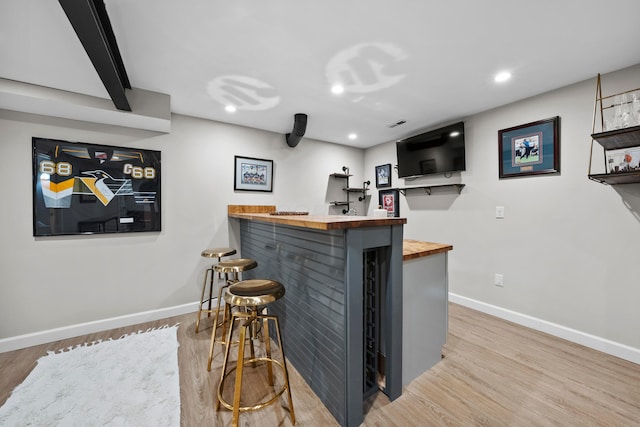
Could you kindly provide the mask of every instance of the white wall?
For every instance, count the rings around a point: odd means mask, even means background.
[[[448,179],[441,176],[404,182],[394,175],[393,187],[460,182],[467,184],[460,195],[453,193],[428,196],[417,193],[400,198],[400,213],[408,219],[404,237],[453,244],[449,265],[449,285],[452,293],[486,306],[495,306],[506,312],[511,311],[604,340],[628,346],[640,356],[640,284],[638,269],[640,254],[640,184],[613,187],[596,183],[587,179],[596,83],[596,78],[465,119],[467,170]],[[561,118],[561,174],[498,180],[498,130],[556,116]],[[603,76],[604,95],[640,87],[640,65]],[[374,165],[396,162],[395,143],[386,143],[365,152],[365,175],[373,177]],[[504,288],[494,286],[494,273],[504,274]],[[505,206],[505,219],[495,219],[495,206]],[[594,162],[603,163],[601,152],[594,150]]]
[[[4,190],[0,212],[1,255],[0,260],[0,339],[109,318],[191,303],[199,299],[203,272],[208,263],[199,256],[203,248],[230,245],[227,215],[227,204],[272,204],[283,210],[307,210],[316,214],[327,214],[330,210],[328,201],[334,199],[329,174],[340,171],[343,165],[349,166],[356,179],[362,180],[362,150],[304,138],[296,148],[287,147],[284,135],[181,116],[173,115],[171,134],[161,134],[0,110],[0,156],[3,160],[0,177]],[[162,232],[116,235],[34,238],[32,232],[31,136],[158,150],[162,151]],[[274,160],[274,193],[237,192],[233,190],[234,154]]]
[[[352,187],[367,179],[372,180],[371,202],[356,205],[359,213],[377,206],[374,166],[396,162],[395,145],[390,142],[364,151],[304,138],[294,150],[285,144],[283,135],[181,116],[172,116],[172,133],[165,135],[0,110],[0,158],[4,159],[0,174],[5,190],[0,211],[0,339],[7,337],[196,302],[206,262],[198,255],[204,247],[229,245],[226,204],[276,204],[280,210],[307,210],[316,214],[340,213],[328,207],[328,201],[342,199],[341,183],[327,176],[345,165],[351,167]],[[640,248],[636,241],[640,234],[640,184],[610,187],[587,180],[595,85],[594,79],[507,106],[466,118],[467,171],[446,179],[441,176],[405,182],[393,174],[393,187],[456,182],[467,184],[460,195],[449,193],[428,196],[417,193],[400,197],[400,214],[408,218],[404,237],[452,244],[454,248],[449,257],[449,291],[465,300],[547,324],[615,344],[616,348],[629,347],[636,361],[640,350],[640,289],[637,270]],[[163,232],[119,236],[32,238],[31,136],[162,150]],[[501,129],[554,116],[561,116],[561,175],[498,180],[497,131]],[[233,192],[233,154],[275,160],[274,193]],[[608,93],[640,87],[640,65],[603,76],[603,90]],[[502,289],[493,285],[494,273],[504,274],[505,285]],[[506,218],[500,221],[495,218],[495,206],[505,206]]]

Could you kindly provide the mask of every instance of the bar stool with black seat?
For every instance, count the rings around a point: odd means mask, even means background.
[[[215,263],[211,267],[206,270],[203,282],[199,309],[195,329],[195,333],[198,333],[201,317],[203,312],[207,313],[207,317],[210,317],[213,312],[212,307],[214,280],[214,271]],[[216,258],[219,263],[222,257],[230,256],[236,253],[235,249],[227,247],[221,247],[217,248],[212,248],[206,249],[201,252],[201,256],[207,258]],[[205,298],[205,295],[207,287],[207,283],[209,283],[209,289],[208,298]],[[216,321],[217,323],[218,313],[216,309]],[[203,309],[204,304],[207,304],[207,309]]]
[[[246,309],[232,312],[225,352],[220,381],[218,386],[215,407],[217,412],[221,404],[226,408],[233,411],[232,420],[232,426],[238,426],[239,412],[258,410],[276,402],[283,393],[287,392],[291,421],[295,425],[295,417],[285,356],[278,319],[277,315],[270,315],[266,313],[266,306],[282,298],[285,294],[285,287],[275,280],[253,279],[238,282],[228,287],[224,296],[227,305]],[[281,368],[283,375],[283,383],[280,391],[274,391],[274,395],[271,399],[249,406],[241,406],[241,397],[243,374],[243,368],[247,365],[257,366],[255,362],[266,362],[268,383],[270,387],[274,385],[273,374],[273,364]],[[253,353],[249,359],[245,359],[244,354],[246,338],[252,341],[261,321],[265,352],[265,357],[256,357]],[[238,352],[236,366],[227,372],[232,338],[236,322],[240,323],[239,329]],[[223,395],[225,379],[236,370],[232,405],[223,399]],[[272,357],[269,333],[269,320],[273,323],[282,360],[278,360]]]
[[[226,334],[228,321],[231,317],[230,313],[231,307],[227,304],[224,305],[222,322],[218,321],[224,290],[233,283],[239,282],[241,273],[256,268],[258,263],[255,260],[247,258],[238,258],[221,261],[213,267],[215,271],[225,276],[225,283],[219,289],[216,312],[216,317],[213,328],[211,337],[207,368],[208,371],[211,371],[211,367],[214,349],[216,343],[220,343],[226,346]],[[222,325],[222,331],[219,340],[217,337],[217,328]]]

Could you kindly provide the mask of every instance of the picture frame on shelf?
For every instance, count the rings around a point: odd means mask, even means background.
[[[400,217],[399,208],[399,189],[389,189],[387,190],[381,190],[378,192],[379,198],[379,205],[388,212],[388,216],[396,217]]]
[[[380,165],[375,167],[376,184],[376,188],[382,188],[391,187],[391,164]]]
[[[272,192],[273,188],[273,161],[271,160],[239,156],[234,156],[235,163],[234,168],[234,191],[249,191]]]
[[[605,152],[607,163],[607,169],[606,173],[611,174],[634,172],[640,170],[640,147],[634,147],[622,149],[610,150]]]
[[[550,118],[500,130],[498,132],[499,170],[499,179],[507,178],[546,174],[556,174],[560,172],[560,135],[559,131],[560,117],[556,116]]]

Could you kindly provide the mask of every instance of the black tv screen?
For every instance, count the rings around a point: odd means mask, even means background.
[[[399,178],[406,178],[425,175],[440,174],[465,170],[465,153],[464,122],[460,122],[430,131],[396,142],[398,171]]]
[[[33,159],[33,235],[40,236],[161,231],[160,178],[160,152],[156,151],[91,144],[32,137]]]

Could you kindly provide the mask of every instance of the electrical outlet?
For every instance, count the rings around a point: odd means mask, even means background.
[[[504,278],[503,274],[498,274],[496,273],[494,277],[494,285],[496,286],[503,287],[504,285]]]

